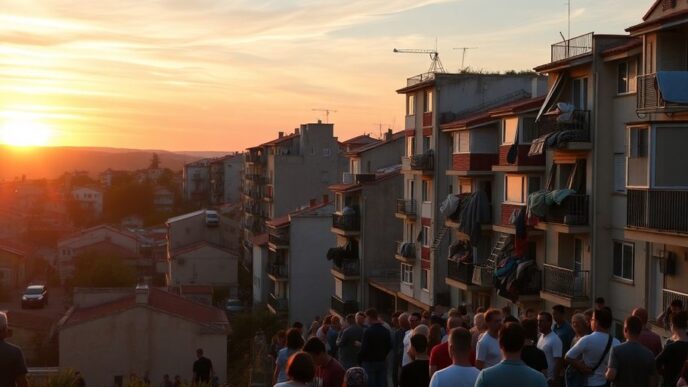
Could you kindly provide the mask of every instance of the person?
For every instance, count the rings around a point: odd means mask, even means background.
[[[403,312],[398,316],[399,328],[394,332],[393,347],[392,381],[394,386],[398,386],[398,378],[403,358],[404,349],[404,345],[403,341],[406,334],[410,330],[409,319],[409,313]]]
[[[335,359],[327,352],[325,344],[317,338],[311,338],[304,344],[303,351],[311,356],[316,367],[314,381],[314,387],[340,387],[344,379],[345,370],[337,360]]]
[[[590,332],[592,332],[591,323],[592,318],[594,310],[595,309],[589,308],[583,312],[584,318],[585,316],[586,323]]]
[[[160,386],[163,387],[174,387],[172,380],[170,378],[169,374],[165,374],[164,376],[163,374],[163,380]]]
[[[582,337],[586,336],[591,333],[587,322],[584,313],[577,313],[572,316],[571,321],[571,325],[573,329],[574,333],[574,337],[571,341],[571,346],[575,345]],[[565,351],[564,354],[567,352],[569,351]]]
[[[273,376],[273,384],[288,381],[288,376],[286,370],[288,361],[291,356],[302,348],[304,341],[301,334],[297,328],[290,328],[287,332],[286,346],[279,351],[275,363],[275,368]]]
[[[656,374],[655,359],[653,353],[639,342],[639,337],[642,331],[643,325],[641,319],[635,316],[630,316],[625,320],[623,334],[627,341],[611,349],[607,371],[605,375],[607,380],[611,382],[612,387],[635,387],[656,386],[654,379]]]
[[[399,387],[428,387],[430,378],[429,375],[429,362],[427,354],[428,342],[427,337],[421,334],[414,334],[411,338],[411,349],[413,361],[402,368],[399,380]]]
[[[311,356],[307,353],[299,351],[290,356],[287,363],[286,370],[288,377],[288,381],[278,383],[273,387],[312,387],[311,383],[315,376],[315,365]]]
[[[602,297],[597,297],[595,300],[595,309],[603,309],[606,307],[606,303],[604,298]]]
[[[346,316],[346,325],[337,338],[336,345],[338,348],[338,358],[344,369],[347,369],[358,365],[358,356],[363,335],[363,328],[356,323],[355,316],[353,313]]]
[[[562,363],[563,345],[561,340],[557,334],[552,331],[553,319],[552,315],[547,312],[539,312],[537,319],[539,332],[541,333],[537,343],[537,348],[543,351],[547,359],[548,368],[547,375],[547,380],[549,385],[558,385],[558,380],[562,367]]]
[[[471,349],[472,335],[468,330],[462,327],[449,329],[448,350],[451,356],[452,364],[433,373],[430,382],[430,387],[473,387],[478,376],[479,371],[471,365]],[[457,322],[461,324],[461,319]]]
[[[331,322],[330,328],[327,333],[327,341],[328,351],[330,355],[336,359],[338,356],[337,340],[342,329],[340,318],[337,316],[333,316]]]
[[[683,368],[681,372],[681,376],[678,381],[676,385],[678,387],[688,387],[688,360],[684,363]]]
[[[357,312],[356,315],[356,324],[360,326],[364,330],[368,328],[368,326],[366,323],[366,317],[365,313],[361,312]]]
[[[430,326],[431,324],[431,313],[427,310],[422,312],[421,317],[420,324],[427,325],[425,326]]]
[[[545,353],[537,347],[538,337],[538,321],[535,319],[526,319],[521,322],[525,335],[525,342],[521,354],[521,358],[525,364],[537,371],[542,372],[545,377],[547,377],[548,363]]]
[[[196,352],[197,359],[193,365],[193,379],[195,383],[209,383],[214,372],[213,368],[212,361],[204,356],[203,348],[199,348]]]
[[[435,323],[430,326],[428,341],[428,352],[431,352],[434,347],[442,343],[442,329],[441,324]]]
[[[410,329],[406,332],[403,340],[403,344],[404,348],[403,347],[402,362],[402,366],[409,364],[412,360],[409,355],[410,345],[410,339],[412,335],[414,330],[420,323],[422,317],[420,313],[415,312],[410,315],[408,320]]]
[[[509,387],[517,385],[520,387],[546,387],[547,383],[545,378],[542,373],[532,369],[521,360],[521,352],[525,342],[525,333],[523,327],[516,323],[506,323],[499,331],[499,344],[504,360],[494,366],[481,370],[476,380],[475,387]]]
[[[482,335],[477,344],[476,351],[476,368],[480,370],[497,365],[501,360],[501,353],[498,338],[502,323],[502,315],[499,309],[490,309],[485,314],[485,318],[487,329],[486,333]]]
[[[570,349],[575,333],[573,329],[566,319],[566,308],[562,305],[556,305],[552,307],[552,316],[554,323],[552,330],[558,336],[562,343],[562,353],[565,354]]]
[[[270,351],[269,355],[274,359],[276,359],[278,351],[285,346],[286,342],[286,330],[279,330],[271,339]]]
[[[586,380],[586,386],[602,386],[606,385],[606,377],[605,376],[608,363],[610,349],[620,344],[618,340],[612,337],[609,332],[612,321],[612,314],[606,309],[598,309],[593,312],[591,323],[593,330],[592,334],[582,337],[565,355],[566,362],[570,364],[581,374],[585,376]]]
[[[76,380],[75,384],[77,385],[74,387],[86,387],[85,379],[84,379],[82,373],[81,375],[80,371],[76,371],[75,374]],[[163,386],[166,387],[171,387],[171,381],[169,386]],[[168,378],[169,380],[169,375]]]
[[[322,341],[323,343],[327,345],[327,335],[329,330],[330,330],[332,319],[333,316],[329,315],[327,316],[326,316],[322,324],[318,329],[316,332],[316,337]]]
[[[534,309],[530,308],[529,308],[525,310],[524,315],[524,320],[527,319],[537,320],[537,314]]]
[[[303,334],[303,330],[304,326],[302,322],[298,321],[296,321],[292,324],[292,328],[294,328],[298,330],[301,334]],[[286,330],[285,332],[285,339],[286,337]]]
[[[368,387],[368,378],[366,373],[364,369],[360,367],[352,367],[346,371],[344,378],[344,382],[342,387]]]
[[[648,321],[648,313],[646,309],[642,308],[636,308],[632,311],[631,315],[639,318],[642,325],[642,329],[640,334],[638,337],[638,342],[647,348],[653,353],[655,357],[661,352],[662,348],[662,342],[660,336],[649,329],[647,325]]]
[[[23,354],[20,348],[5,341],[5,339],[11,336],[7,314],[0,311],[0,386],[25,387],[29,385],[26,376],[28,371],[25,362]]]
[[[430,377],[437,371],[449,367],[452,363],[452,358],[449,349],[449,339],[447,341],[436,346],[431,350],[429,363],[430,365]],[[461,316],[457,316],[455,317],[450,317],[447,321],[447,332],[451,332],[455,328],[462,327],[464,322]]]
[[[474,315],[474,321],[473,326],[470,330],[472,337],[472,350],[475,351],[476,349],[477,343],[481,335],[487,330],[487,326],[485,320],[484,314],[485,313],[481,312]]]
[[[366,311],[366,315],[369,327],[364,331],[359,359],[363,367],[368,375],[370,387],[383,387],[387,385],[386,368],[386,358],[391,349],[392,345],[389,331],[385,328],[379,320],[377,310],[371,308]]]
[[[684,363],[688,358],[688,334],[685,332],[688,327],[688,312],[682,311],[671,313],[671,323],[670,321],[673,342],[667,344],[663,350],[656,358],[656,363],[657,369],[663,377],[662,387],[675,386],[679,378],[682,367]]]
[[[683,302],[679,299],[675,299],[671,301],[671,302],[668,308],[659,315],[656,320],[659,326],[666,329],[670,329],[671,317],[672,314],[677,314],[683,310]]]
[[[468,310],[465,304],[460,304],[457,309],[458,313],[458,317],[462,320],[462,326],[467,329],[471,329],[471,319],[468,313]],[[449,331],[447,331],[447,335],[445,337],[449,338],[448,337]]]

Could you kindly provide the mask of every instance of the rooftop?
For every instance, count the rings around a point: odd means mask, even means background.
[[[487,109],[467,114],[454,121],[441,125],[442,130],[457,129],[462,129],[492,121],[502,116],[513,115],[537,109],[541,106],[544,101],[544,96],[533,98],[524,98],[506,103]]]

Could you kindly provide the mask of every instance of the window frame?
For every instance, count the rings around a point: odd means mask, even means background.
[[[433,94],[432,90],[426,90],[423,96],[424,100],[423,105],[423,112],[426,113],[431,113],[433,110],[432,103],[433,98]]]
[[[617,63],[617,78],[616,76],[617,84],[617,95],[622,95],[630,93],[630,64],[628,60],[624,60]],[[622,65],[625,68],[622,71]],[[623,90],[621,89],[623,85]]]
[[[405,284],[409,285],[413,285],[413,265],[405,264],[406,263],[401,263],[400,276],[400,281]]]
[[[635,269],[635,243],[622,240],[613,240],[612,257],[612,277],[615,279],[630,283],[634,283]],[[625,273],[625,268],[626,252],[630,248],[630,276],[628,276],[629,273]],[[619,266],[621,271],[617,273],[616,269],[617,265],[617,259],[620,259]],[[617,258],[617,246],[620,246],[620,256]]]
[[[453,154],[466,154],[470,153],[470,130],[462,130],[454,132],[452,137],[453,141]],[[463,142],[462,139],[462,135],[465,137]],[[466,149],[462,150],[462,145]]]
[[[416,114],[416,95],[412,93],[411,94],[407,94],[406,103],[406,116],[415,116]]]
[[[520,124],[520,121],[518,117],[511,118],[506,118],[502,121],[501,136],[501,145],[510,145],[514,144],[516,140],[516,136],[518,135],[518,128]],[[514,133],[513,138],[507,141],[507,122],[512,121],[510,120],[515,120],[516,124],[514,129]]]
[[[429,281],[430,276],[429,271],[428,269],[422,269],[424,268],[421,269],[420,284],[421,290],[430,292],[429,291],[429,287],[430,279]]]
[[[423,247],[429,248],[431,245],[431,236],[430,238],[431,230],[431,226],[422,225],[422,240],[421,242]]]

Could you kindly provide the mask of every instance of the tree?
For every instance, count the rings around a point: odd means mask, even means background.
[[[149,169],[158,169],[160,165],[160,159],[157,153],[153,153],[149,167]]]
[[[137,274],[135,270],[124,262],[125,257],[95,252],[91,252],[78,255],[75,258],[75,270],[72,285],[78,287],[132,287],[136,285],[137,281]]]

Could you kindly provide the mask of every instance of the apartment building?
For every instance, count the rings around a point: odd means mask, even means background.
[[[448,195],[456,192],[451,179],[447,177],[446,172],[452,161],[452,138],[441,132],[441,125],[455,120],[459,117],[510,101],[543,94],[546,80],[533,74],[515,75],[496,75],[428,73],[407,79],[407,86],[396,91],[406,96],[406,151],[402,161],[402,172],[404,176],[404,195],[399,200],[396,213],[403,223],[403,241],[420,243],[418,259],[412,262],[400,262],[399,292],[406,301],[410,309],[427,310],[436,304],[447,305],[451,304],[450,293],[446,280],[448,266],[446,262],[449,244],[449,230],[440,214],[440,205]]]
[[[336,236],[336,245],[328,250],[327,258],[332,261],[331,274],[334,279],[335,291],[331,298],[330,310],[341,316],[372,306],[384,313],[392,313],[395,309],[399,294],[398,279],[398,265],[392,255],[379,254],[397,245],[401,246],[402,227],[394,217],[396,203],[394,199],[403,193],[403,177],[400,173],[400,158],[404,151],[405,135],[404,131],[394,134],[390,130],[385,135],[384,140],[360,147],[346,153],[349,160],[349,171],[343,174],[341,183],[329,186],[335,197],[335,211],[333,215],[331,232]]]
[[[214,205],[220,205],[230,203],[238,203],[240,199],[240,188],[242,181],[241,173],[242,173],[244,162],[242,155],[236,153],[217,158],[212,160],[209,165],[210,187],[210,203]]]
[[[210,171],[209,166],[212,159],[207,158],[185,164],[183,170],[183,191],[185,200],[203,203],[207,201],[210,190]]]

